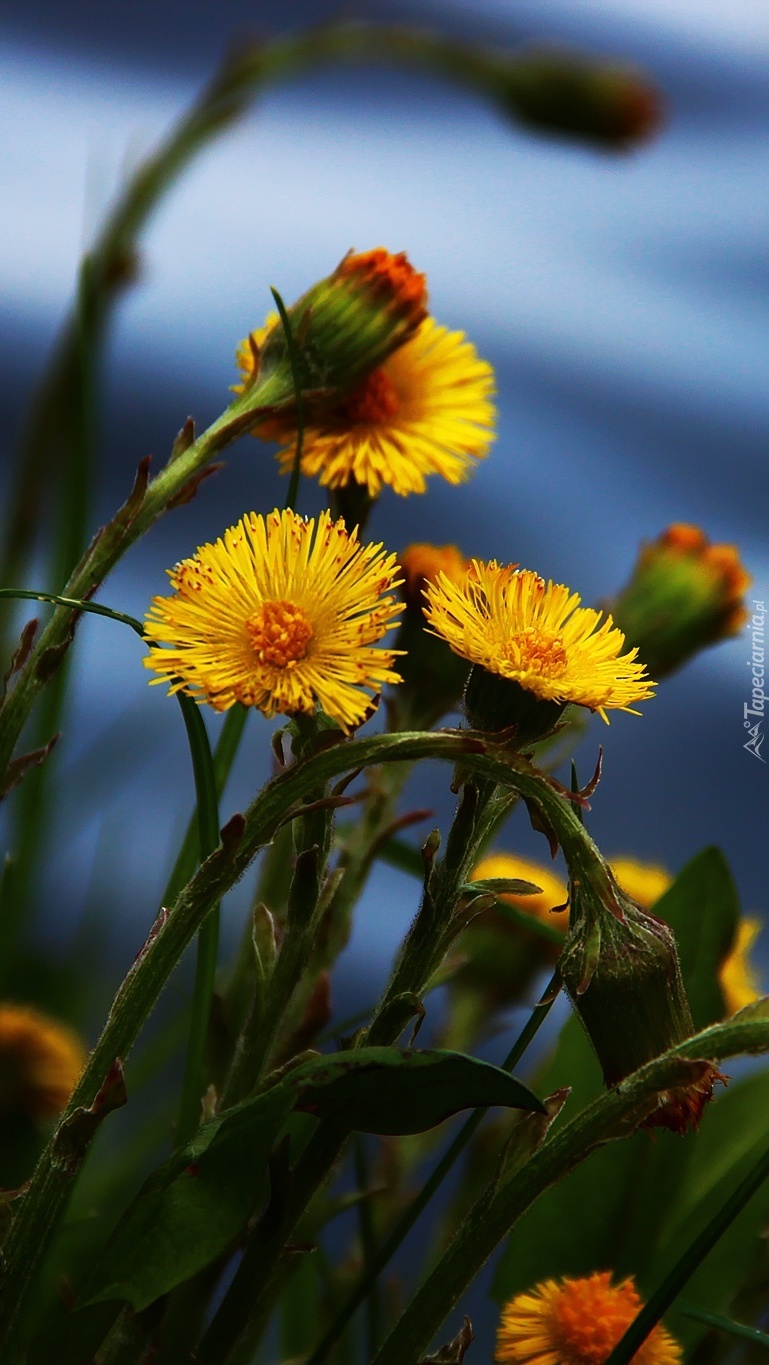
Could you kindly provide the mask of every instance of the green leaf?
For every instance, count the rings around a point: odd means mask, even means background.
[[[290,1112],[294,1095],[284,1082],[249,1102],[246,1116],[241,1108],[204,1126],[187,1148],[152,1175],[119,1223],[84,1291],[84,1302],[89,1304],[116,1299],[127,1302],[138,1312],[206,1266],[230,1246],[267,1189],[267,1161],[278,1132]]]
[[[544,1113],[544,1107],[530,1089],[501,1069],[463,1054],[437,1050],[400,1052],[390,1048],[373,1047],[355,1050],[318,1063],[300,1090],[297,1107],[356,1131],[384,1134],[411,1134],[427,1130],[461,1109],[498,1105]]]
[[[491,893],[496,896],[509,895],[530,895],[541,894],[542,888],[531,882],[519,879],[501,878],[489,878],[469,882],[462,885],[460,889],[462,893],[470,894]]]
[[[733,945],[740,917],[738,897],[728,866],[720,850],[712,847],[704,850],[686,865],[670,888],[655,904],[654,913],[667,922],[675,934],[683,975],[692,1010],[696,1031],[724,1017],[725,1004],[717,973]]]
[[[691,1162],[660,1241],[658,1258],[648,1288],[656,1288],[686,1246],[693,1242],[715,1212],[753,1168],[769,1144],[769,1072],[763,1071],[723,1091],[705,1113]],[[752,1279],[756,1263],[762,1263],[766,1222],[769,1211],[769,1194],[765,1188],[755,1196],[707,1256],[687,1285],[687,1295],[715,1312],[729,1312],[735,1295]],[[688,1350],[703,1336],[705,1327],[678,1316],[674,1305],[669,1317],[674,1331]],[[765,1283],[762,1291],[758,1285],[760,1301],[765,1298]]]
[[[83,1293],[84,1305],[118,1299],[140,1311],[225,1253],[267,1195],[268,1158],[283,1125],[293,1109],[333,1118],[344,1128],[381,1133],[415,1133],[430,1127],[463,1108],[497,1105],[541,1112],[543,1107],[533,1093],[503,1070],[472,1058],[448,1052],[401,1052],[388,1048],[365,1048],[314,1058],[293,1069],[270,1089],[204,1125],[190,1144],[152,1175],[119,1223]]]

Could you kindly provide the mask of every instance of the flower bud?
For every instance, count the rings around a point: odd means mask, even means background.
[[[740,631],[747,616],[743,596],[752,580],[742,564],[735,545],[713,545],[698,527],[679,523],[669,526],[656,541],[643,545],[631,579],[613,604],[612,615],[630,644],[635,646],[650,672],[658,679],[672,672],[698,651]]]
[[[408,546],[399,557],[403,579],[402,592],[407,605],[394,647],[403,652],[398,665],[402,681],[392,703],[399,729],[430,728],[444,715],[459,706],[469,670],[468,662],[455,654],[446,642],[426,629],[424,587],[442,572],[453,582],[462,581],[467,571],[469,564],[456,545],[438,546],[427,543]]]
[[[300,378],[312,413],[314,392],[321,409],[329,400],[328,391],[346,392],[413,336],[428,314],[425,277],[414,270],[404,253],[394,255],[381,248],[358,254],[348,253],[331,275],[317,283],[287,311],[302,371]],[[257,383],[290,364],[285,331],[279,317],[253,338],[254,361],[242,390],[244,401]]]
[[[597,1054],[607,1087],[614,1084],[695,1033],[673,935],[668,925],[633,902],[618,886],[607,865],[598,863],[589,875],[571,879],[571,923],[559,964],[564,986]],[[705,1079],[663,1093],[645,1126],[662,1126],[680,1134],[696,1124],[719,1076],[714,1066]]]
[[[627,66],[590,64],[576,55],[556,52],[535,52],[518,59],[507,68],[507,80],[501,83],[502,102],[523,124],[543,132],[570,137],[610,150],[625,150],[644,142],[659,130],[663,119],[662,103],[659,93],[643,74]]]

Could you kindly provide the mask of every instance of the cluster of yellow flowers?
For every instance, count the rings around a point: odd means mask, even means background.
[[[379,545],[361,545],[357,530],[323,512],[317,523],[288,510],[264,517],[253,513],[170,571],[173,596],[154,598],[146,628],[153,642],[146,663],[159,677],[222,710],[238,702],[272,713],[311,712],[318,705],[347,732],[362,722],[383,685],[399,683],[394,651],[374,649],[402,610],[392,593],[400,582],[396,560]],[[400,495],[424,491],[426,476],[436,473],[454,485],[465,480],[494,437],[493,371],[461,333],[451,332],[424,313],[423,277],[381,249],[343,262],[346,280],[374,267],[379,294],[389,286],[401,319],[412,309],[414,325],[410,335],[381,363],[321,413],[311,413],[302,437],[301,470],[332,490],[354,485],[376,498],[385,483]],[[651,696],[654,685],[610,617],[580,606],[580,596],[527,570],[474,560],[461,574],[440,572],[426,578],[425,610],[430,629],[459,656],[545,700],[582,705],[602,715]],[[262,353],[280,322],[275,314],[238,349],[242,393],[253,383]],[[280,442],[280,467],[290,470],[296,458],[297,431],[285,417],[260,424],[254,434]]]

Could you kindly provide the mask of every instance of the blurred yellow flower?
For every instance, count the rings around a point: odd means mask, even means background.
[[[555,928],[561,928],[565,931],[568,924],[568,914],[555,915],[551,912],[557,909],[565,911],[568,895],[565,883],[548,867],[522,856],[503,853],[495,853],[482,858],[473,871],[472,879],[477,881],[495,879],[516,879],[530,882],[542,888],[538,894],[527,895],[501,894],[499,899],[510,904],[518,910]]]
[[[764,994],[756,969],[750,959],[750,951],[762,928],[761,919],[747,917],[740,920],[733,948],[721,967],[719,974],[719,980],[724,996],[727,1015],[731,1015],[758,999]]]
[[[0,1004],[0,1116],[26,1115],[38,1123],[54,1118],[64,1109],[84,1067],[87,1055],[84,1043],[75,1031],[65,1024],[29,1007],[12,1003]]]
[[[634,900],[645,909],[650,909],[672,884],[673,878],[661,865],[644,863],[629,857],[611,858],[611,868],[622,889]]]

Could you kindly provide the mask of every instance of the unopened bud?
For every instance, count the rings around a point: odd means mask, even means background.
[[[311,398],[316,391],[346,392],[412,336],[427,315],[426,278],[414,270],[403,252],[395,255],[381,248],[362,253],[348,253],[333,273],[313,286],[286,312],[303,371],[301,384]],[[250,371],[243,386],[244,396],[259,377],[263,379],[288,362],[287,340],[282,322],[273,314],[264,330],[254,334],[251,365],[246,365],[245,342],[239,352],[241,367]]]
[[[612,606],[613,617],[652,675],[659,678],[674,671],[698,651],[740,631],[747,617],[743,597],[752,580],[742,564],[736,546],[711,543],[699,527],[674,523],[654,542],[643,545],[631,579]]]
[[[573,54],[538,52],[519,58],[508,66],[506,83],[500,84],[503,103],[525,125],[547,133],[570,137],[611,150],[625,150],[645,141],[658,131],[663,121],[662,101],[658,91],[642,73],[628,66],[592,64]]]
[[[597,1054],[607,1086],[611,1086],[694,1034],[694,1027],[672,930],[663,921],[641,909],[618,886],[607,866],[597,864],[597,876],[571,882],[571,923],[559,965],[564,986]],[[698,1122],[719,1074],[713,1066],[704,1079],[660,1094],[658,1108],[646,1119],[646,1126],[659,1126],[681,1133]]]
[[[429,728],[448,712],[458,707],[468,675],[469,662],[454,653],[446,642],[426,630],[424,587],[442,572],[453,582],[462,581],[470,564],[455,545],[437,546],[427,543],[410,545],[399,557],[403,581],[402,590],[406,606],[394,647],[404,652],[399,660],[399,672],[403,681],[392,701],[399,729]]]

